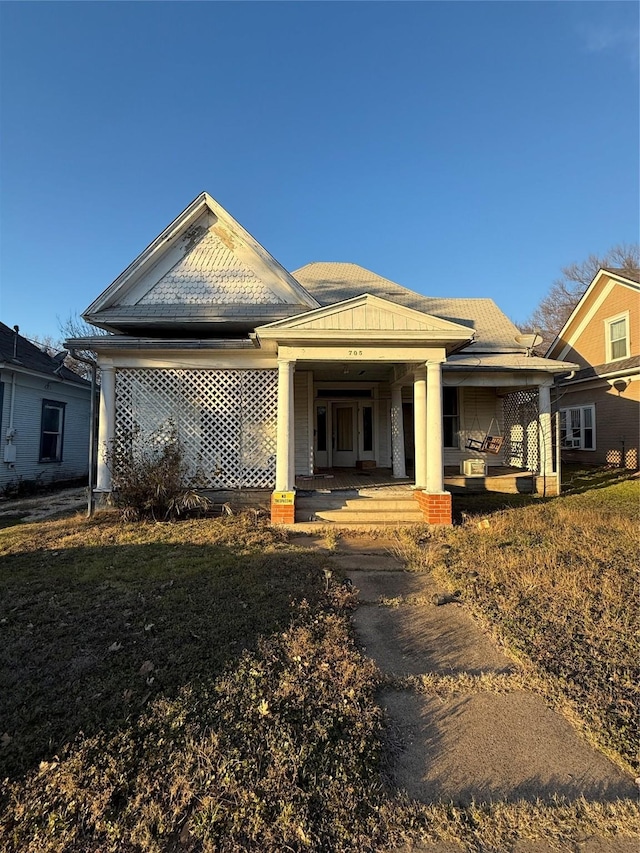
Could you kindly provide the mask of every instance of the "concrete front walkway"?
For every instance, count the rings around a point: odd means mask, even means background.
[[[422,803],[452,802],[460,807],[483,802],[550,802],[559,795],[571,800],[582,798],[600,802],[638,796],[634,781],[602,754],[586,743],[560,714],[548,707],[540,696],[523,688],[517,667],[478,626],[461,604],[433,605],[432,596],[439,591],[429,575],[404,571],[403,565],[392,556],[389,542],[354,538],[340,539],[331,560],[352,580],[359,593],[360,605],[352,618],[361,649],[375,661],[388,683],[378,698],[388,714],[392,736],[392,785]],[[572,850],[611,853],[627,850],[626,839],[602,839],[575,844]],[[542,849],[523,841],[512,849],[524,852]],[[440,847],[427,845],[414,848],[435,853]],[[322,548],[322,540],[317,536],[316,547]]]

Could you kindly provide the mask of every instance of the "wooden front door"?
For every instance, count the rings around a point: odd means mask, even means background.
[[[332,404],[332,433],[333,467],[355,467],[357,456],[357,403],[349,402]]]

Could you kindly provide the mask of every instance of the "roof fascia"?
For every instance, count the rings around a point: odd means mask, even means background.
[[[9,362],[0,362],[0,371],[14,372],[23,375],[41,379],[46,379],[47,382],[54,382],[74,387],[84,388],[82,377],[78,377],[78,381],[66,378],[54,373],[50,373],[29,368]]]
[[[562,328],[548,348],[545,354],[546,358],[552,352],[563,339],[565,334],[578,316],[582,312],[584,304],[593,292],[600,286],[602,279],[607,278],[628,288],[634,290],[640,290],[640,285],[628,278],[621,275],[604,269],[600,269],[576,305]],[[577,338],[578,332],[574,335],[568,337],[573,341]],[[571,346],[568,338],[564,344]]]
[[[173,339],[120,336],[98,336],[91,338],[70,339],[64,342],[65,348],[82,350],[101,351],[140,349],[195,350],[232,350],[255,349],[255,344],[250,338],[228,339]]]
[[[85,320],[103,308],[114,294],[143,266],[149,266],[151,262],[165,243],[175,236],[178,231],[187,226],[203,212],[205,208],[209,206],[207,200],[207,193],[203,192],[195,199],[159,234],[91,304],[82,315]]]

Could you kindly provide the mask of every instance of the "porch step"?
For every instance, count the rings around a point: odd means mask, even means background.
[[[387,497],[371,497],[358,494],[340,495],[336,493],[299,498],[296,502],[296,520],[301,522],[310,520],[337,523],[390,524],[405,524],[422,523],[423,516],[419,506],[411,494],[406,496],[394,494]]]

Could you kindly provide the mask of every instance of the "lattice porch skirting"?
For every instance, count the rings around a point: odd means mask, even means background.
[[[173,424],[184,448],[192,482],[202,488],[273,488],[275,483],[277,392],[277,371],[272,369],[254,370],[123,369],[116,370],[116,398],[115,441],[124,441],[136,434],[136,441],[161,443]]]
[[[513,392],[503,397],[504,453],[505,464],[535,472],[540,472],[539,421],[539,394],[537,388]]]

